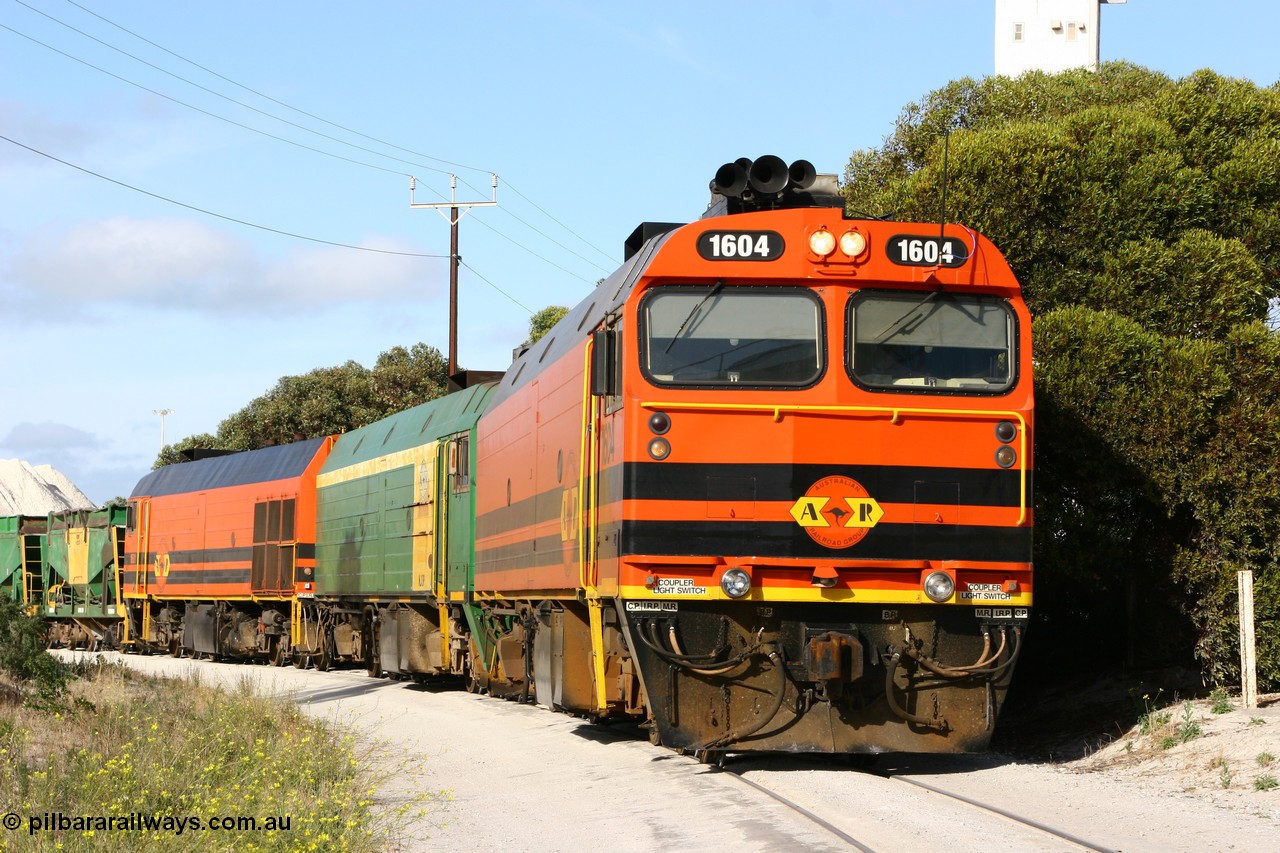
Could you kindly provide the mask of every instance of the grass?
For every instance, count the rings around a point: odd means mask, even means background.
[[[1210,708],[1211,712],[1218,715],[1230,713],[1234,708],[1226,689],[1222,687],[1218,687],[1213,690],[1210,695]]]
[[[1158,710],[1158,703],[1164,689],[1159,689],[1154,696],[1150,693],[1142,695],[1143,711],[1138,718],[1139,734],[1145,736],[1165,727],[1171,721],[1171,715],[1166,711]]]
[[[1161,749],[1168,749],[1199,737],[1203,733],[1200,724],[1192,719],[1193,711],[1193,704],[1188,700],[1183,707],[1182,720],[1173,729],[1172,733],[1163,735],[1159,741]]]
[[[0,848],[16,851],[189,851],[380,851],[392,846],[394,821],[405,816],[376,813],[370,765],[361,761],[353,736],[303,716],[293,704],[255,696],[248,680],[229,692],[201,684],[197,677],[174,682],[140,676],[122,666],[85,667],[58,704],[38,707],[11,701],[0,707],[0,798],[23,821],[19,831],[0,831]],[[214,830],[208,824],[224,818],[254,818],[257,827]],[[111,816],[118,821],[151,819],[162,823],[153,830],[104,825]],[[50,828],[29,833],[32,818],[46,822]],[[89,817],[92,821],[67,824],[74,817]]]
[[[1218,776],[1221,787],[1225,789],[1230,787],[1232,782],[1232,776],[1229,764],[1225,757],[1219,755],[1209,765],[1210,769],[1216,769],[1219,771]]]

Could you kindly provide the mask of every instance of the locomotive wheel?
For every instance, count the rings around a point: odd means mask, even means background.
[[[181,658],[183,655],[183,650],[179,641],[175,638],[170,641],[168,650],[171,657],[176,658]]]
[[[298,654],[294,656],[293,661],[294,667],[301,670],[305,670],[310,664],[310,656]]]

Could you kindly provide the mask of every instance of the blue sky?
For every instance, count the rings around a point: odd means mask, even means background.
[[[473,209],[460,224],[460,363],[472,369],[504,369],[533,312],[550,304],[573,305],[620,262],[623,240],[641,220],[690,221],[706,207],[710,176],[723,161],[772,153],[840,174],[853,150],[880,145],[903,106],[956,78],[993,71],[994,0],[603,3],[553,0],[510,3],[92,0],[0,0],[0,262],[0,360],[9,386],[0,410],[0,456],[58,467],[97,502],[129,493],[160,447],[161,408],[166,441],[205,431],[286,376],[352,360],[371,366],[382,350],[423,341],[447,353],[448,223],[436,210],[410,209],[409,175],[416,176],[419,203],[448,199],[450,172],[459,175],[458,200],[488,200],[491,173],[499,174],[498,207]],[[1201,67],[1268,85],[1280,80],[1280,56],[1272,44],[1280,10],[1271,0],[1214,5],[1190,0],[1133,0],[1101,9],[1101,53],[1181,77]]]

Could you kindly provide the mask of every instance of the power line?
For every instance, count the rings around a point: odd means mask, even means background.
[[[435,171],[445,171],[426,165],[405,160],[370,149],[315,130],[272,114],[268,112],[236,99],[181,76],[113,45],[60,20],[42,11],[31,6],[22,0],[13,0],[17,3],[68,29],[81,35],[107,48],[130,58],[150,68],[214,96],[259,114],[267,118],[277,121],[308,133],[311,133],[325,139],[363,151],[371,154],[411,165],[419,166],[424,169]],[[178,102],[193,109],[198,109],[184,102]],[[84,60],[76,59],[88,65]],[[133,82],[117,77],[127,82]],[[372,168],[381,168],[375,166]],[[140,85],[135,83],[132,85]]]
[[[283,137],[201,108],[105,69],[1,23],[0,27],[44,48],[124,83],[209,117],[284,143],[347,163],[403,176],[407,173],[333,153]],[[66,23],[20,0],[14,0],[19,4],[80,35],[175,79],[230,102],[308,133],[381,157],[438,172],[444,171],[366,148],[274,115],[178,75]],[[286,108],[386,146],[438,162],[470,169],[475,168],[406,149],[324,119],[268,96],[190,60],[70,0],[66,1],[128,34],[220,79]],[[300,239],[369,251],[380,251],[308,237],[219,214],[114,180],[4,137],[8,141],[71,167],[127,188],[192,210],[247,226]],[[561,266],[485,222],[486,227],[501,239],[568,275],[588,283],[589,279]],[[512,218],[571,255],[603,272],[610,271],[590,260],[512,212],[504,210]],[[570,229],[522,193],[515,189],[516,194],[553,222],[607,259],[607,254]],[[415,255],[426,257],[448,257],[441,255]]]
[[[278,141],[346,162],[405,177],[410,177],[408,173],[352,159],[285,138],[203,109],[114,73],[14,29],[0,22],[0,27],[47,49],[113,78],[159,97],[207,116]],[[349,144],[336,139],[340,144]]]
[[[33,37],[12,28],[0,22],[0,27],[31,42],[101,73],[154,95],[172,102],[214,119],[219,120],[240,128],[293,146],[355,165],[358,165],[384,172],[412,178],[413,176],[408,173],[386,168],[378,165],[350,158],[310,146],[251,126],[201,108],[159,91],[151,88],[93,64]],[[537,253],[497,229],[486,223],[487,227],[500,238],[508,242],[544,262],[580,280],[589,282],[589,280],[572,272],[564,267],[551,261],[544,256]],[[598,269],[605,269],[590,261],[547,235],[529,223],[517,216],[508,212],[515,219],[565,250],[587,263],[590,263]],[[340,139],[323,134],[318,133],[302,126],[282,119],[276,119],[305,131],[311,132],[344,145],[352,145]],[[225,97],[202,86],[179,76],[170,74],[177,79],[221,97]],[[271,118],[275,117],[233,99],[228,99],[233,102],[245,106]],[[371,151],[360,146],[350,146],[362,150],[368,151],[378,156],[382,156],[397,160],[399,159]],[[155,68],[157,67],[123,51],[118,51],[151,67]],[[409,165],[422,165],[413,163],[409,161],[399,160]],[[437,191],[433,190],[430,191],[442,198],[444,196]],[[73,27],[63,24],[65,26],[78,32],[81,32]],[[432,171],[443,171],[430,167],[425,167]],[[516,193],[527,201],[527,197],[520,193]],[[101,41],[91,36],[86,36],[96,41]],[[14,0],[25,6],[22,0]],[[256,227],[263,227],[261,226],[255,226],[250,223],[243,223]],[[156,69],[168,74],[168,72],[158,68]],[[301,239],[310,239],[312,238],[301,237]],[[80,168],[68,163],[75,168]],[[158,198],[164,198],[161,196],[155,196]],[[123,186],[129,186],[125,184],[120,184]],[[36,153],[42,153],[37,150]]]
[[[481,224],[492,231],[500,237],[508,242],[551,266],[552,266],[568,275],[590,284],[595,284],[588,279],[554,262],[530,248],[499,232],[490,225],[482,220],[476,220]]]
[[[492,170],[461,164],[409,149],[324,118],[266,94],[222,74],[139,34],[72,0],[65,0],[71,5],[115,28],[175,58],[247,92],[314,120],[393,149],[452,167],[491,174]],[[222,98],[303,130],[346,145],[350,143],[283,119],[224,95],[166,70],[80,30],[19,0],[14,1],[84,36],[166,74]],[[574,231],[504,179],[504,184],[543,215],[587,246],[611,262],[615,258]],[[504,208],[503,212],[571,254],[605,272],[611,271],[587,259],[508,210]],[[351,145],[360,150],[408,163],[373,150]],[[433,171],[445,171],[424,165],[423,168]],[[506,237],[495,230],[500,237]]]
[[[441,259],[450,256],[436,254],[403,252],[358,246],[301,235],[242,220],[172,199],[106,176],[57,157],[0,134],[0,139],[43,157],[81,172],[141,194],[200,213],[227,221],[279,235],[316,243],[360,251],[408,257]],[[495,291],[531,314],[535,313],[481,274],[468,264],[463,263],[474,275]]]
[[[60,158],[0,134],[0,139],[65,166],[138,193],[193,211],[227,221],[264,231],[293,238],[337,247],[382,254],[427,258],[444,258],[448,255],[405,252],[358,246],[307,236],[262,225],[219,213],[161,195],[104,175]]]
[[[549,219],[554,222],[570,234],[611,262],[616,264],[616,259],[612,256],[597,247],[585,238],[575,232],[525,195],[518,190],[509,180],[504,180],[504,187],[526,201],[537,210]],[[607,272],[612,272],[612,268],[604,270]],[[598,269],[605,269],[600,267],[597,266]]]
[[[232,85],[300,114],[355,135],[400,151],[456,168],[488,173],[492,170],[457,163],[427,154],[408,149],[329,120],[277,99],[221,74],[138,34],[72,0],[65,0],[70,4],[137,39]]]
[[[459,258],[460,265],[466,268],[479,279],[504,296],[513,303],[532,315],[535,311],[500,289],[477,271],[474,267]]]

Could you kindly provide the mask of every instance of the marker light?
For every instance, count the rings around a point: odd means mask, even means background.
[[[842,234],[839,239],[839,245],[842,252],[849,257],[854,258],[862,254],[865,250],[867,246],[867,241],[864,235],[855,230],[851,230]]]
[[[932,601],[940,603],[948,600],[954,594],[954,581],[950,575],[941,571],[935,571],[927,575],[923,583],[923,591]]]
[[[828,230],[822,228],[809,235],[809,246],[811,251],[820,257],[826,257],[830,255],[834,252],[836,245],[836,239]]]
[[[995,460],[998,465],[1003,468],[1010,468],[1017,462],[1017,453],[1010,445],[1003,445],[996,451]]]
[[[995,428],[995,433],[998,440],[1004,443],[1009,443],[1013,441],[1017,433],[1017,428],[1012,422],[1006,421],[1000,421]]]
[[[671,452],[671,447],[668,441],[663,438],[653,438],[648,445],[648,451],[650,456],[656,460],[661,460],[666,458]]]
[[[649,429],[656,435],[663,435],[670,429],[671,423],[670,418],[666,413],[660,412],[655,412],[648,420]]]
[[[730,598],[739,599],[747,595],[751,587],[751,575],[744,569],[736,567],[725,571],[721,578],[720,583],[722,589]]]

